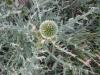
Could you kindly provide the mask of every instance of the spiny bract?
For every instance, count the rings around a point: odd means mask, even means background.
[[[57,33],[58,32],[58,28],[57,24],[53,21],[49,20],[47,20],[43,22],[42,23],[40,26],[40,32],[43,38],[50,39],[54,37]]]

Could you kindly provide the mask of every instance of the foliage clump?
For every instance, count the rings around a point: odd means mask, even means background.
[[[100,1],[98,0],[0,0],[0,75],[100,75]]]

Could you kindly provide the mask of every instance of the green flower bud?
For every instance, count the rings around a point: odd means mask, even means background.
[[[58,31],[58,26],[57,25],[54,21],[48,20],[44,21],[40,26],[40,32],[43,38],[50,39],[54,37],[57,33]]]
[[[14,4],[13,3],[13,0],[7,0],[7,4],[10,5]]]

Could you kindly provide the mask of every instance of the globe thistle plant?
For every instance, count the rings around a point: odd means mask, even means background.
[[[40,26],[40,32],[43,38],[50,39],[54,37],[57,33],[58,31],[58,26],[57,25],[54,21],[48,20],[44,21]]]

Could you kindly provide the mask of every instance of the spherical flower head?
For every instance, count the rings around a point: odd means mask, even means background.
[[[40,32],[43,38],[50,39],[54,37],[57,33],[58,31],[58,26],[57,25],[54,21],[48,20],[44,21],[40,26]]]
[[[7,4],[10,5],[14,4],[13,3],[13,0],[7,0]]]

